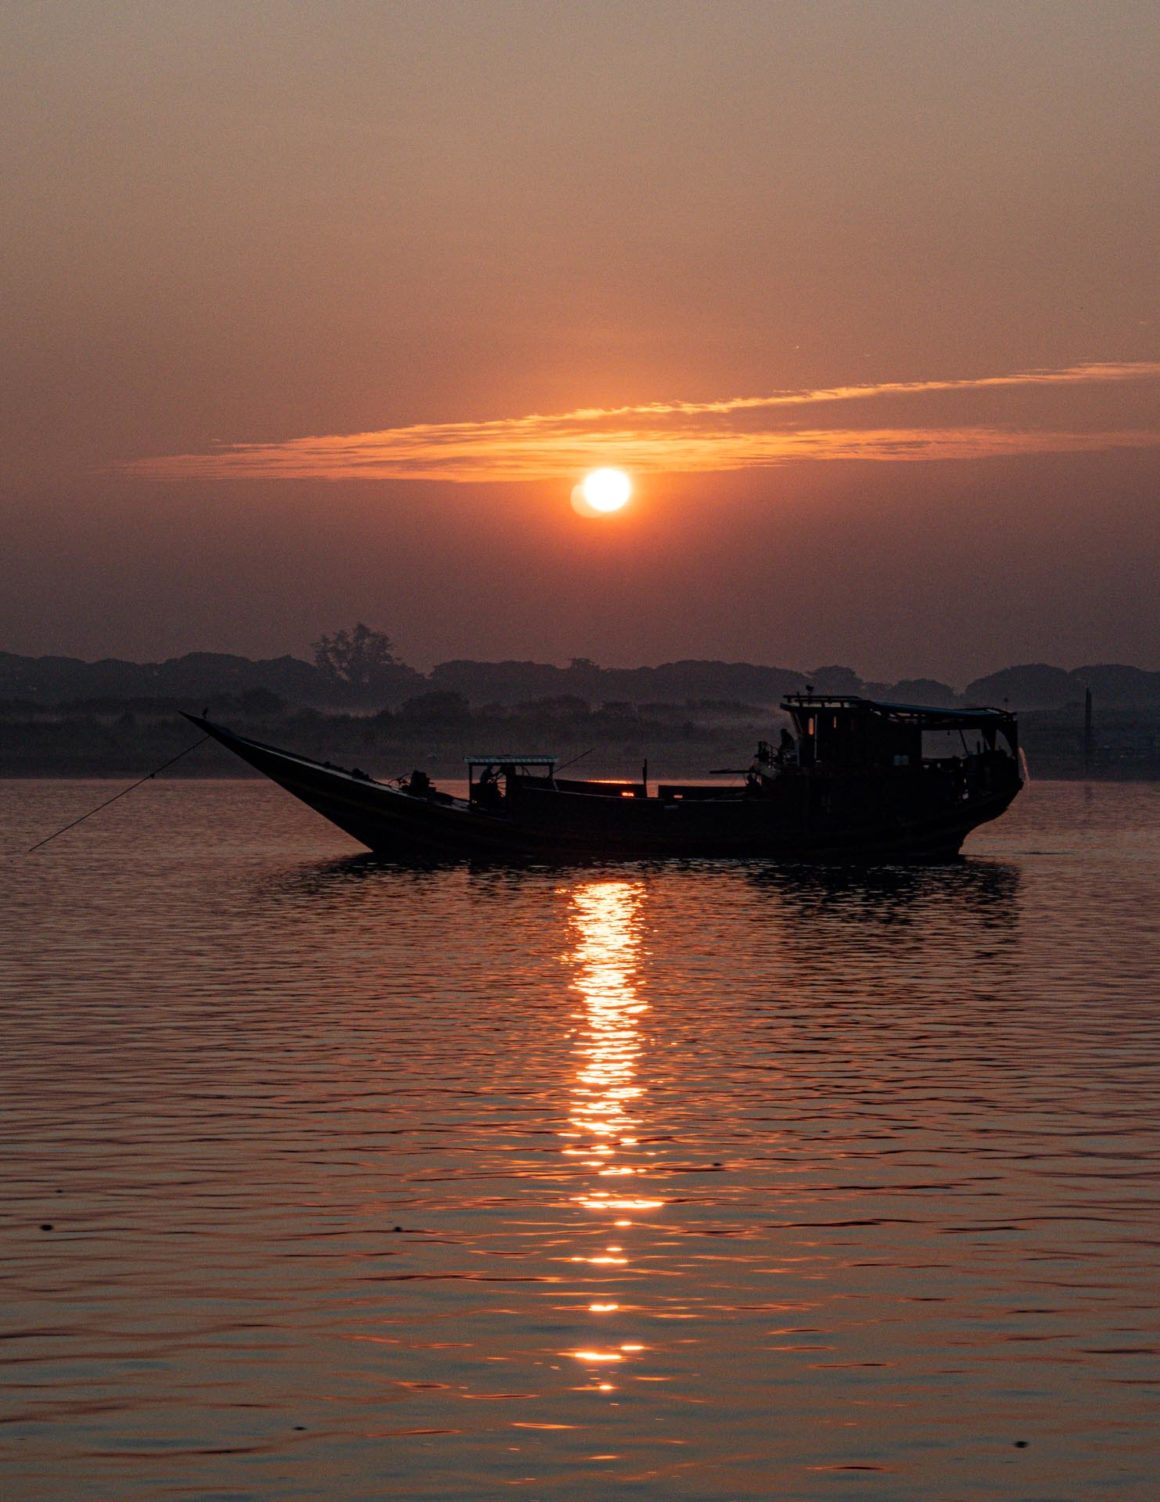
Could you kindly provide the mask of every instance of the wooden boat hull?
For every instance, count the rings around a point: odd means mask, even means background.
[[[986,784],[968,792],[931,770],[901,767],[895,775],[788,772],[761,798],[723,789],[719,798],[601,797],[554,789],[545,778],[517,779],[503,809],[493,812],[438,794],[419,796],[236,734],[199,716],[186,717],[244,760],[376,854],[403,859],[464,857],[557,861],[598,858],[764,857],[788,860],[869,861],[953,859],[969,831],[1005,812],[1022,785],[1016,770],[994,769]]]

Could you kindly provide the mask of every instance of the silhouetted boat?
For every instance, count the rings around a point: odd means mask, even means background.
[[[651,794],[646,781],[579,779],[557,776],[555,757],[498,753],[468,757],[468,796],[462,799],[439,791],[422,772],[390,784],[254,740],[194,715],[186,717],[261,772],[376,853],[407,858],[462,856],[550,860],[598,857],[760,856],[794,860],[936,860],[954,857],[969,831],[1003,813],[1022,787],[1015,716],[999,709],[945,709],[800,693],[781,702],[794,726],[775,751],[763,742],[742,786],[660,783]]]

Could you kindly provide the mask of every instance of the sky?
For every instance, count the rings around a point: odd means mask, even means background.
[[[553,5],[516,0],[254,3],[43,0],[0,7],[0,123],[4,235],[0,255],[0,650],[153,660],[195,650],[308,656],[314,638],[360,619],[393,635],[402,658],[422,668],[451,657],[590,658],[614,666],[701,656],[807,667],[846,662],[875,680],[924,675],[958,684],[1014,661],[1160,663],[1160,9],[1151,1],[716,0]],[[633,475],[635,499],[616,516],[578,516],[569,496],[588,468],[607,463]]]

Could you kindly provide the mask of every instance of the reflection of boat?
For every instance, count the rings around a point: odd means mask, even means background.
[[[438,791],[422,772],[399,784],[388,784],[252,740],[196,716],[187,716],[228,748],[366,846],[383,854],[558,859],[582,857],[765,856],[792,860],[943,859],[956,855],[968,831],[1002,814],[1022,787],[1015,716],[997,709],[952,710],[893,704],[857,698],[801,694],[782,701],[796,732],[784,731],[776,753],[763,742],[742,786],[660,784],[652,795],[644,781],[571,779],[557,776],[553,757],[500,754],[468,758],[468,797],[459,799]]]
[[[1013,920],[1020,889],[1020,871],[1017,865],[976,858],[955,863],[953,867],[938,870],[925,865],[880,864],[871,867],[827,864],[754,864],[748,879],[763,893],[777,896],[799,924],[832,914],[841,920],[891,922],[899,915],[945,907],[959,921],[965,916],[1005,926]]]

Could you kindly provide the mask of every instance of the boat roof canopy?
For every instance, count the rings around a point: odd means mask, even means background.
[[[813,710],[820,711],[830,710],[871,713],[896,722],[915,724],[927,729],[949,729],[964,728],[969,725],[996,725],[1013,722],[1016,716],[1007,710],[990,707],[955,708],[918,705],[872,700],[856,696],[835,696],[805,693],[788,695],[782,702],[782,708],[791,711]]]

